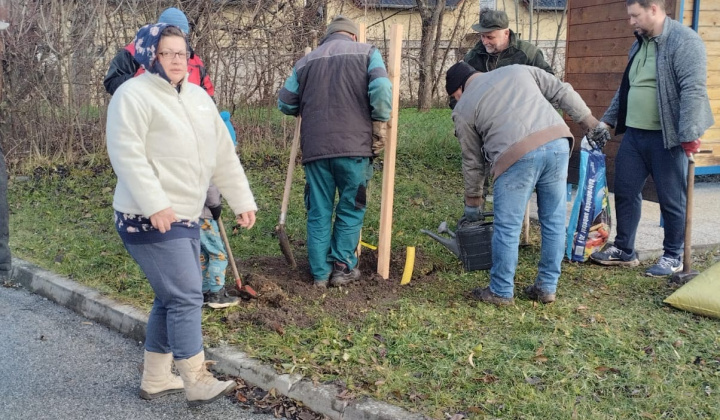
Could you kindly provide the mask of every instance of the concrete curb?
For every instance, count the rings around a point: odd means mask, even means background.
[[[331,385],[315,385],[301,375],[277,374],[273,368],[262,364],[257,360],[228,346],[223,347],[206,349],[207,358],[217,361],[213,368],[221,373],[240,377],[249,384],[267,390],[274,389],[281,394],[301,402],[311,410],[335,420],[422,420],[427,418],[423,415],[411,413],[401,408],[385,403],[366,398],[355,400],[338,399],[338,388]],[[13,257],[13,266],[10,276],[10,280],[31,291],[138,341],[144,341],[148,315],[132,306],[122,304],[103,296],[96,290],[78,284],[68,279],[19,259]]]

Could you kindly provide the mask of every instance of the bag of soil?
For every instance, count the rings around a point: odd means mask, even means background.
[[[592,148],[584,137],[580,149],[580,163],[578,189],[574,202],[567,231],[567,241],[566,256],[570,261],[579,262],[585,262],[593,252],[598,251],[607,243],[611,227],[611,214],[606,175],[605,155],[601,150]]]

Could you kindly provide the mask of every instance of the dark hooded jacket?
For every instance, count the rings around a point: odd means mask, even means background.
[[[544,60],[543,52],[537,47],[529,42],[517,39],[517,35],[510,29],[510,34],[509,47],[505,50],[497,54],[491,54],[487,52],[482,42],[479,42],[465,55],[463,60],[479,71],[484,72],[488,72],[497,68],[515,64],[527,65],[537,67],[553,75],[554,72],[548,63]]]

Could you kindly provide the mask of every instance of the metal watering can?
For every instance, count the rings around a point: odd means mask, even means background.
[[[465,271],[486,270],[492,267],[492,251],[491,246],[493,230],[493,222],[484,220],[488,217],[492,217],[494,213],[490,212],[482,214],[480,220],[476,222],[467,222],[463,216],[458,222],[456,232],[454,232],[447,227],[447,222],[443,221],[439,226],[436,234],[425,229],[420,230],[443,245],[461,260]],[[438,235],[444,233],[450,234],[450,238]]]

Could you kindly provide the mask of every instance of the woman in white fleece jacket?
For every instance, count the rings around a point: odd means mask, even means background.
[[[227,129],[210,97],[202,88],[186,81],[188,46],[180,29],[163,23],[142,27],[135,38],[136,60],[146,69],[145,73],[122,84],[113,96],[108,108],[107,133],[108,153],[117,178],[113,204],[116,227],[126,248],[143,270],[156,294],[146,331],[144,370],[141,385],[141,397],[151,399],[185,390],[188,403],[192,406],[211,402],[235,389],[234,381],[219,382],[205,368],[201,329],[202,275],[199,260],[200,245],[198,220],[205,201],[205,195],[211,181],[219,189],[237,216],[237,223],[248,229],[253,226],[257,209],[247,178],[235,152]],[[173,358],[182,378],[172,375],[171,369]]]

